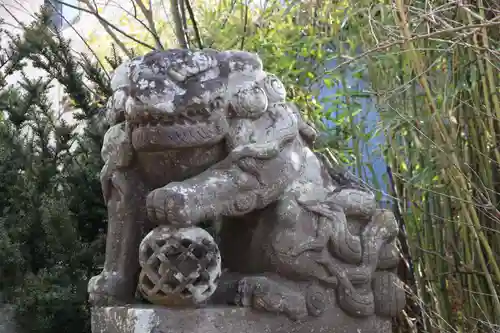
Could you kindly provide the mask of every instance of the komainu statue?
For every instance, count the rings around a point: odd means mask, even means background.
[[[392,212],[378,208],[373,192],[348,177],[311,148],[316,136],[315,129],[305,122],[296,106],[286,101],[285,87],[277,77],[265,71],[258,55],[239,51],[218,51],[207,49],[202,51],[179,50],[155,51],[126,62],[116,69],[112,79],[113,95],[107,106],[107,118],[111,125],[105,136],[101,155],[105,162],[101,175],[102,189],[109,213],[106,254],[103,271],[89,282],[90,301],[97,306],[115,306],[143,301],[167,307],[197,307],[218,304],[247,307],[288,317],[293,321],[329,315],[326,310],[332,302],[349,316],[358,317],[378,316],[390,318],[403,309],[405,294],[394,271],[399,259],[395,243],[398,227]],[[218,221],[217,238],[199,226],[208,221]]]

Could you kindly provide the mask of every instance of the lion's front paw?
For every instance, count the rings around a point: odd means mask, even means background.
[[[181,225],[183,226],[192,224],[192,219],[190,213],[188,194],[177,191],[170,187],[165,186],[151,191],[147,197],[146,204],[149,220],[158,224],[168,224]]]
[[[308,311],[305,298],[303,294],[297,291],[291,289],[278,282],[263,276],[255,276],[251,277],[246,277],[240,280],[238,287],[238,291],[236,303],[242,306],[248,307],[252,307],[257,310],[261,310],[276,313],[281,313],[286,315],[293,320],[301,320],[308,316]]]

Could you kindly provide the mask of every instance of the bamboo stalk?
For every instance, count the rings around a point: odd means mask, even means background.
[[[473,244],[475,248],[482,267],[487,276],[488,283],[495,300],[494,306],[496,314],[500,319],[500,301],[497,294],[496,289],[486,264],[486,260],[483,254],[482,245],[492,267],[493,273],[496,278],[500,278],[500,270],[493,254],[490,246],[481,229],[477,214],[474,207],[470,208],[465,202],[472,203],[473,199],[468,192],[463,190],[467,188],[467,182],[463,176],[457,168],[460,164],[446,134],[441,120],[436,116],[435,121],[434,131],[436,131],[441,142],[448,153],[451,160],[451,167],[446,172],[442,172],[443,178],[449,180],[452,187],[456,195],[460,196],[461,193],[465,194],[465,201],[460,202],[461,207],[474,240],[480,240]],[[416,52],[412,42],[410,42],[405,45],[410,51],[413,61],[412,65],[416,68],[417,74],[419,74],[419,80],[424,89],[427,100],[427,104],[433,114],[437,109],[428,83],[425,78],[423,66],[421,59]],[[396,6],[401,20],[400,25],[402,32],[407,40],[411,38],[411,34],[409,30],[402,0],[396,0]]]
[[[486,1],[480,0],[474,4],[462,3],[454,6],[443,1],[431,2],[427,0],[407,1],[398,0],[394,2],[384,1],[383,5],[393,17],[382,17],[376,23],[372,16],[365,22],[371,32],[360,37],[370,52],[345,61],[350,63],[375,51],[381,53],[370,59],[370,75],[376,82],[375,91],[391,103],[389,113],[382,116],[382,126],[396,126],[386,132],[388,148],[386,157],[396,175],[394,194],[401,203],[411,203],[411,207],[402,207],[408,229],[410,246],[415,256],[415,277],[418,297],[423,303],[422,332],[454,331],[459,332],[483,332],[481,321],[493,324],[500,321],[500,303],[498,298],[499,262],[496,256],[500,250],[500,234],[493,230],[499,226],[497,217],[500,187],[495,170],[500,164],[500,146],[496,143],[500,134],[499,114],[498,67],[492,62],[498,37],[490,29],[495,20],[486,19]],[[446,73],[433,73],[434,67],[443,56],[448,59]],[[377,5],[372,1],[363,1],[352,10],[363,10]],[[441,30],[449,30],[438,38],[434,37]],[[397,169],[403,163],[407,163],[407,170]],[[398,70],[404,74],[396,76]]]

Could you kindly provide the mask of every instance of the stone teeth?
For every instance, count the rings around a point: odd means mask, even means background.
[[[136,126],[142,126],[147,125],[148,127],[160,125],[164,126],[175,125],[175,124],[182,125],[193,125],[202,122],[208,121],[207,118],[211,114],[209,108],[201,108],[196,110],[191,109],[175,115],[153,113],[145,111],[141,113],[134,114],[129,116],[128,121],[132,124]]]

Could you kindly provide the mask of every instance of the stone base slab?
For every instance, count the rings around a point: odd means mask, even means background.
[[[93,308],[92,313],[92,333],[324,333],[391,333],[391,320],[376,317],[360,318],[350,317],[339,309],[331,310],[320,317],[301,322],[294,322],[285,317],[244,308],[232,307],[211,307],[195,309],[171,309],[147,305],[136,305],[132,306]]]

